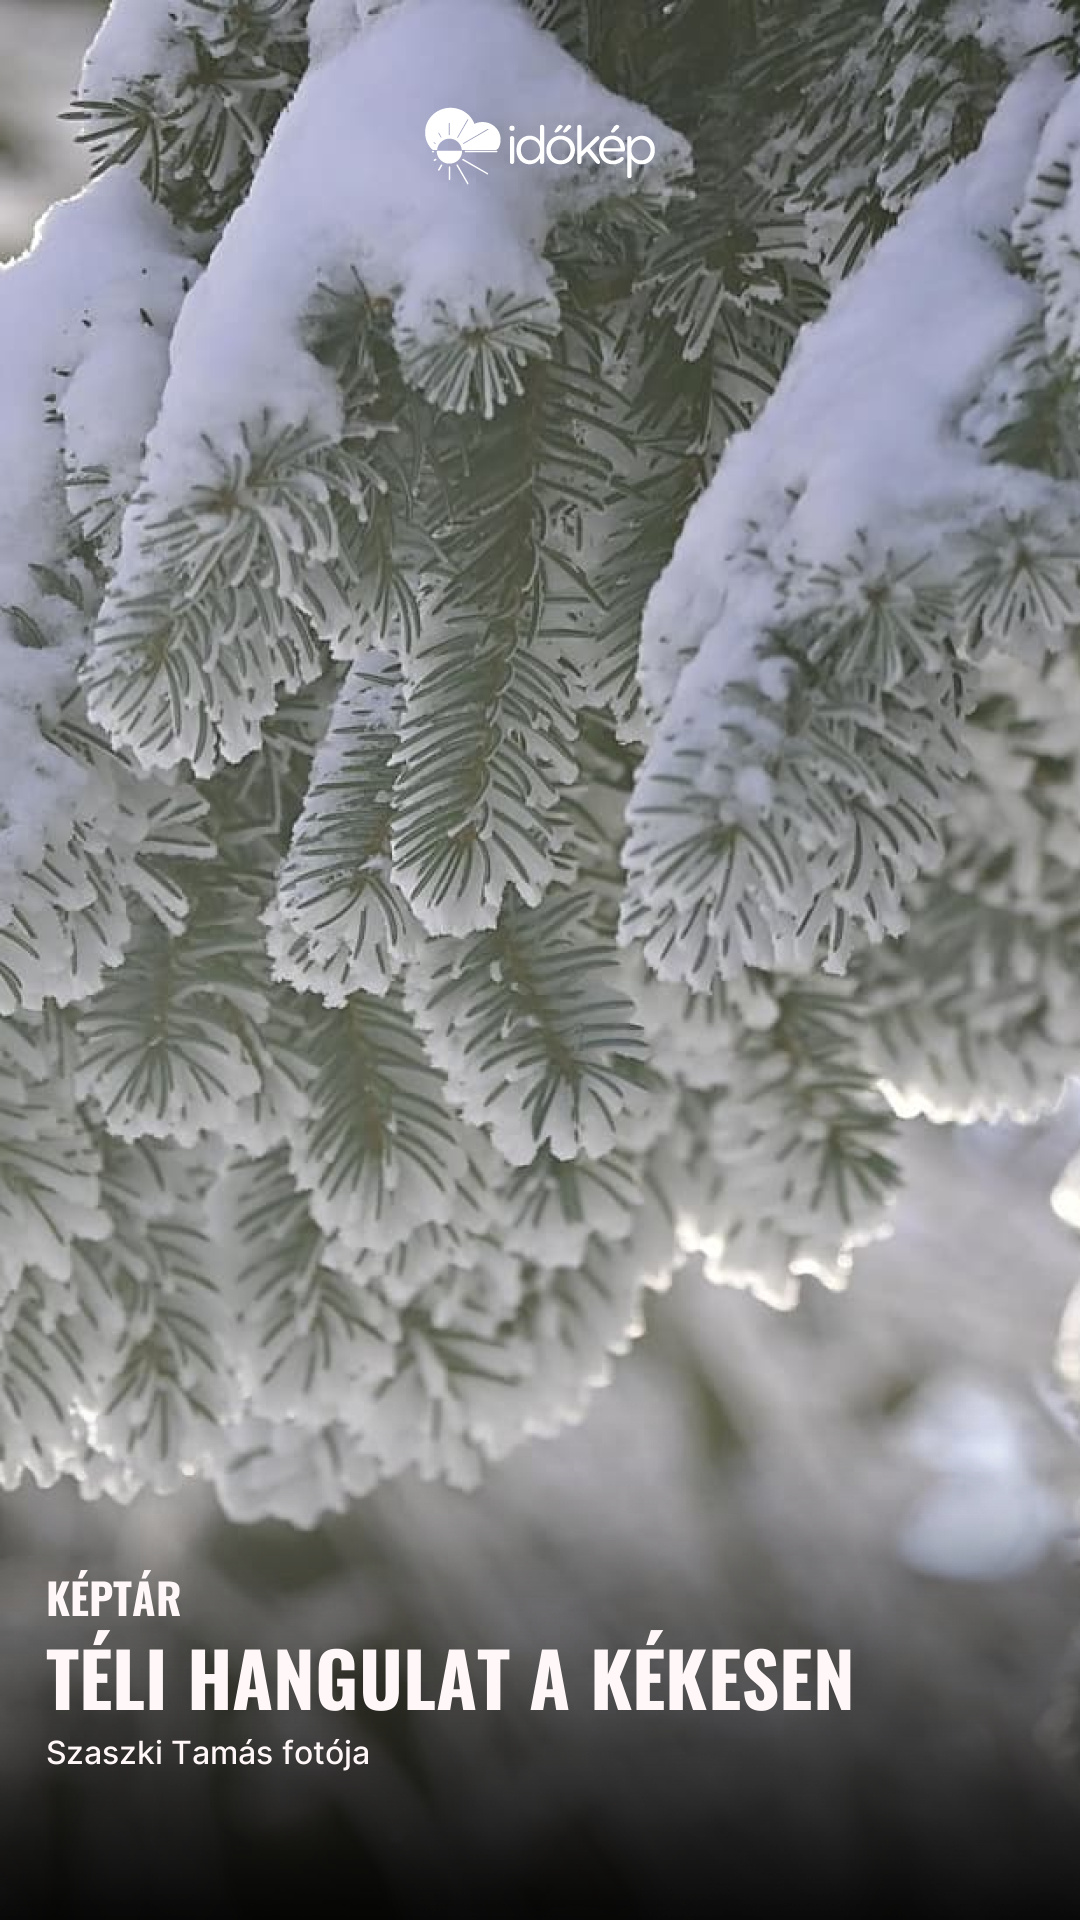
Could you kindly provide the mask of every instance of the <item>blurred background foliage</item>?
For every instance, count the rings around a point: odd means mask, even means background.
[[[106,9],[103,0],[0,0],[0,260],[20,251],[27,243],[35,220],[49,203],[77,189],[84,175],[83,157],[68,126],[60,120],[78,76],[82,55]]]

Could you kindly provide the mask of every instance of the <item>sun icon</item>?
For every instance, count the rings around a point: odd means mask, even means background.
[[[497,152],[501,144],[501,135],[498,129],[489,123],[475,123],[469,114],[460,109],[444,108],[432,115],[425,128],[425,136],[440,171],[446,169],[448,180],[456,173],[468,185],[468,170],[484,174],[487,170],[474,164],[471,154]]]

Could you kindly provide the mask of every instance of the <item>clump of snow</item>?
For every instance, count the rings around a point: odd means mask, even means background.
[[[170,338],[185,297],[199,274],[196,264],[183,255],[166,221],[141,193],[132,194],[133,181],[128,175],[120,197],[135,201],[137,248],[122,272],[111,275],[87,302],[81,323],[92,344],[79,357],[62,395],[66,461],[71,509],[78,514],[87,508],[88,475],[104,475],[94,491],[114,508],[129,497],[138,483],[146,437],[153,422],[168,375]]]
[[[340,53],[357,31],[360,21],[359,0],[312,0],[307,26],[311,63],[315,65]]]
[[[318,288],[360,275],[370,295],[394,301],[398,333],[421,341],[441,335],[450,321],[468,327],[497,291],[552,304],[555,298],[542,249],[552,223],[566,212],[635,188],[623,165],[514,165],[508,133],[581,124],[586,140],[619,127],[619,137],[649,137],[657,147],[648,178],[658,189],[689,166],[688,145],[652,115],[608,92],[510,0],[407,0],[343,41],[341,9],[322,9],[319,48],[339,47],[308,72],[269,144],[248,199],[234,217],[176,329],[172,376],[150,448],[147,482],[159,508],[175,500],[206,475],[206,438],[220,449],[235,445],[238,424],[271,410],[282,424],[308,423],[334,437],[341,428],[336,386],[301,345],[301,328]],[[499,127],[501,149],[481,155],[482,171],[457,176],[439,164],[424,135],[431,116],[449,105]]]
[[[737,801],[750,811],[765,814],[771,807],[775,790],[775,784],[761,767],[748,766],[738,770],[734,780],[734,795]]]
[[[925,192],[799,340],[782,380],[752,429],[729,442],[714,479],[688,517],[671,561],[646,603],[638,678],[653,729],[629,805],[621,938],[642,940],[651,966],[698,988],[745,965],[843,972],[858,940],[878,942],[905,929],[907,884],[941,865],[943,820],[969,763],[950,673],[949,639],[971,656],[1002,648],[1037,656],[1064,643],[1080,617],[1074,530],[1080,511],[1080,484],[994,456],[1007,419],[987,417],[1000,363],[1043,318],[1044,288],[1016,262],[1021,227],[1037,225],[1046,194],[1034,183],[1062,140],[1041,138],[1057,107],[1080,98],[1053,56],[1042,55],[1008,89],[977,152]],[[846,766],[824,737],[848,672],[853,747]],[[908,634],[891,663],[871,638],[881,603]],[[923,617],[929,641],[914,641],[913,593],[956,609]],[[882,705],[883,729],[859,704],[867,682]],[[812,669],[825,659],[829,695],[813,690]],[[1050,287],[1063,246],[1040,264]],[[785,653],[794,664],[790,689],[775,664]]]
[[[5,402],[0,425],[0,907],[15,875],[37,860],[51,821],[69,812],[86,774],[43,739],[35,720],[53,717],[71,689],[87,636],[85,615],[37,569],[64,569],[71,547],[66,481],[63,406],[71,402],[75,459],[91,463],[116,459],[129,471],[156,408],[164,369],[160,352],[149,358],[132,352],[133,339],[149,331],[139,312],[143,303],[163,321],[179,304],[185,268],[170,227],[133,175],[119,170],[79,196],[54,208],[40,223],[32,250],[0,271],[0,362],[5,368]],[[47,644],[26,644],[27,617]]]
[[[1030,269],[1037,275],[1045,298],[1044,324],[1048,348],[1075,362],[1080,350],[1080,321],[1076,312],[1079,289],[1078,258],[1080,251],[1080,195],[1076,187],[1080,151],[1080,85],[1069,89],[1047,122],[1033,172],[1039,184],[1017,224],[1015,237]]]
[[[1001,56],[1009,64],[1020,61],[1061,36],[1066,26],[1055,0],[952,0],[944,21],[947,32],[956,39],[970,37]],[[901,0],[902,5],[910,5],[910,0]]]
[[[207,26],[206,11],[183,0],[114,0],[86,55],[77,96],[83,100],[113,100],[150,78],[160,81],[163,93],[168,96],[191,66],[191,47],[185,31]]]
[[[924,193],[851,280],[838,289],[824,317],[804,330],[778,388],[752,429],[730,440],[714,480],[689,515],[671,562],[651,595],[644,620],[641,671],[643,695],[654,716],[664,712],[678,687],[675,735],[714,705],[719,689],[744,673],[755,637],[782,618],[781,585],[796,570],[843,564],[867,530],[882,549],[898,544],[904,531],[932,551],[946,526],[969,525],[988,511],[1042,502],[1049,484],[1030,474],[994,464],[957,429],[959,420],[1019,331],[1038,311],[1038,293],[1008,266],[1001,247],[1021,203],[1043,124],[1066,90],[1060,68],[1048,57],[1037,61],[1009,88],[979,150]]]
[[[1074,1393],[1080,1388],[1080,1285],[1070,1295],[1061,1325],[1056,1358],[1058,1371],[1067,1387]],[[1063,1214],[1069,1225],[1077,1225],[1077,1219]]]

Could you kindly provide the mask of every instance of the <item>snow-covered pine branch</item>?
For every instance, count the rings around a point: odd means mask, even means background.
[[[234,1513],[306,1520],[406,1468],[472,1483],[485,1461],[579,1413],[643,1323],[642,1295],[686,1264],[789,1305],[805,1275],[842,1285],[858,1245],[888,1228],[897,1111],[965,1117],[1046,1106],[1074,1068],[1080,588],[1074,166],[1079,22],[1066,1],[675,6],[642,0],[113,0],[72,109],[95,179],[0,277],[0,644],[0,1206],[9,1224],[0,1312],[0,1466],[5,1484],[66,1474],[116,1498],[203,1474]],[[455,178],[424,135],[448,104],[485,125],[472,172]],[[509,143],[542,127],[564,143],[535,165]]]

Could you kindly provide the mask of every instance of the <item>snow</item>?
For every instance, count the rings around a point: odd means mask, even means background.
[[[693,508],[644,614],[638,678],[653,731],[629,803],[621,939],[644,939],[647,958],[664,976],[707,987],[713,970],[759,965],[803,969],[827,942],[826,970],[842,973],[858,938],[877,942],[907,926],[906,886],[941,865],[944,817],[969,761],[949,720],[948,637],[965,651],[1041,654],[1066,643],[1080,616],[1075,536],[1080,484],[997,457],[996,434],[1009,422],[1000,369],[1026,337],[1037,337],[1045,290],[1070,249],[1052,246],[1038,273],[1019,270],[1020,241],[1039,230],[1047,193],[1035,177],[1070,138],[1080,96],[1051,55],[1042,55],[1006,91],[977,151],[922,194],[800,338],[778,387],[751,430],[729,441],[714,479]],[[900,625],[916,596],[944,593],[955,611],[925,622],[930,643],[898,650],[891,670],[874,664],[884,728],[858,712],[866,646],[882,600]],[[851,675],[851,722],[859,743],[848,764],[823,737],[844,671]],[[708,835],[725,831],[725,859],[707,860]],[[856,804],[864,805],[875,824],[853,828]],[[1063,303],[1074,312],[1080,290],[1070,279]],[[783,654],[789,657],[793,697],[785,697]],[[826,654],[825,684],[813,673]]]
[[[316,65],[339,54],[355,35],[360,17],[357,0],[312,0],[307,25],[311,64]]]
[[[191,65],[191,44],[185,37],[184,28],[207,29],[206,11],[181,0],[115,0],[85,56],[78,93],[83,100],[111,100],[130,91],[151,75],[159,84],[163,96],[171,95]]]
[[[745,767],[736,774],[734,782],[734,797],[743,806],[751,812],[767,813],[771,805],[774,793],[774,784],[762,768],[754,767]]]
[[[168,223],[131,174],[118,172],[52,210],[39,225],[32,250],[0,270],[0,361],[5,371],[5,404],[0,416],[0,637],[0,881],[4,887],[39,856],[51,820],[69,810],[83,773],[46,743],[27,716],[54,716],[73,679],[86,638],[86,621],[67,601],[44,593],[29,566],[64,567],[70,541],[62,425],[46,421],[52,398],[72,403],[73,447],[78,461],[116,460],[129,471],[156,407],[164,368],[161,355],[143,351],[142,302],[163,317],[178,304],[185,268]],[[9,609],[21,608],[49,639],[45,648],[21,646]]]
[[[1077,317],[1077,260],[1080,237],[1080,207],[1076,190],[1077,159],[1080,152],[1080,86],[1070,88],[1046,124],[1034,171],[1040,180],[1040,190],[1032,193],[1030,208],[1019,223],[1016,237],[1029,265],[1037,272],[1045,297],[1045,328],[1048,347],[1074,363],[1080,343],[1080,324]],[[1062,176],[1067,182],[1061,191]]]
[[[906,536],[919,549],[936,545],[946,524],[971,523],[993,508],[1044,500],[1046,484],[993,465],[958,431],[958,421],[1020,329],[1037,313],[1037,294],[1007,266],[999,247],[1020,205],[1042,126],[1064,92],[1060,68],[1048,57],[1037,60],[1008,90],[978,151],[924,193],[858,272],[837,291],[824,318],[805,329],[776,392],[753,427],[730,442],[715,478],[690,513],[671,562],[654,589],[645,613],[640,673],[644,697],[653,715],[663,713],[679,686],[670,731],[685,741],[686,729],[714,724],[717,694],[734,678],[745,677],[747,653],[781,611],[780,581],[792,569],[843,564],[865,530],[882,552]]]
[[[339,396],[303,347],[302,323],[315,287],[355,269],[396,305],[399,333],[436,338],[480,312],[494,289],[554,302],[541,251],[552,219],[604,192],[627,192],[625,175],[511,167],[506,151],[489,157],[490,174],[469,184],[439,173],[423,137],[429,111],[449,99],[519,130],[580,120],[586,136],[612,125],[656,137],[660,185],[686,158],[677,137],[598,87],[518,10],[495,0],[411,0],[379,9],[318,0],[310,22],[318,62],[283,121],[253,190],[180,318],[165,409],[153,441],[149,480],[156,513],[199,475],[204,434],[235,446],[239,428],[272,401],[280,416],[338,431]],[[919,511],[934,515],[987,470],[977,449],[956,431],[956,412],[1030,311],[1031,294],[1002,264],[990,238],[1014,205],[1030,134],[1061,78],[1044,62],[1037,81],[1014,90],[980,157],[925,201],[803,347],[765,435],[738,442],[725,496],[737,561],[748,511],[760,504],[774,552],[845,557],[847,538],[869,512],[887,526],[917,482]],[[56,337],[19,344],[72,370],[62,397],[69,462],[107,466],[117,486],[130,486],[167,366],[164,342],[183,293],[183,264],[130,176],[118,175],[84,200],[87,242],[100,214],[104,236],[91,277],[59,308]],[[607,1377],[610,1351],[636,1331],[636,1266],[646,1255],[636,1222],[632,1260],[618,1247],[582,1295],[583,1326],[575,1331],[573,1289],[543,1280],[536,1309],[538,1431],[556,1407],[578,1407],[584,1382]],[[707,623],[700,690],[722,693],[736,670],[778,700],[786,671],[780,662],[757,664],[756,645],[773,604],[770,572],[749,573],[737,623],[723,600],[722,553],[700,557],[700,613]],[[338,1209],[327,1200],[328,1160],[310,1128],[295,1158],[322,1224],[365,1248],[397,1254],[399,1225],[425,1232],[442,1196],[393,1160],[382,1183],[398,1216],[384,1232],[372,1198],[375,1174]],[[448,1381],[437,1343],[423,1326],[386,1409],[388,1444],[405,1458],[438,1457],[437,1423]],[[516,1261],[474,1277],[460,1260],[424,1307],[432,1326],[478,1341],[505,1312]],[[507,1445],[520,1434],[517,1335],[503,1349],[509,1379],[479,1387],[456,1445]],[[549,1109],[554,1151],[607,1146],[607,1114],[587,1112],[585,1129],[565,1089]],[[15,531],[67,535],[59,431],[38,477],[45,513]],[[114,8],[113,72],[135,73],[169,12],[143,13],[148,40],[119,30],[141,17],[133,5]],[[525,1078],[505,1074],[498,1124],[509,1131],[508,1160],[531,1157],[536,1141],[519,1110]],[[773,788],[759,765],[737,773],[734,799],[750,814],[768,810]],[[943,1494],[984,1494],[987,1475],[962,1459]],[[330,1504],[343,1484],[320,1453],[310,1498]],[[246,1511],[282,1498],[294,1518],[308,1499],[261,1489]],[[972,1552],[1005,1551],[988,1520]],[[37,485],[16,444],[5,470]],[[19,404],[41,399],[32,356]],[[279,1434],[282,1477],[291,1490],[290,1436]],[[933,1557],[934,1514],[912,1551]],[[155,259],[150,286],[135,278],[134,260]],[[539,1222],[545,1252],[565,1222]],[[312,1396],[311,1414],[329,1419],[329,1403]],[[1015,1493],[1018,1469],[1007,1454],[1005,1475]],[[172,1131],[183,1138],[187,1121],[174,1109]],[[650,1124],[670,1120],[652,1099]],[[749,1130],[730,1102],[729,1126]],[[116,1133],[126,1119],[110,1099]]]
[[[1011,65],[1057,39],[1062,34],[1064,23],[1055,0],[953,0],[943,21],[950,36],[957,39],[970,36],[997,53]],[[910,8],[910,0],[900,0],[901,5]]]
[[[246,203],[238,210],[176,329],[172,375],[149,451],[148,480],[157,507],[181,498],[206,472],[205,434],[219,449],[235,446],[239,423],[259,417],[269,405],[282,424],[309,422],[333,438],[340,430],[340,402],[333,382],[302,347],[299,330],[318,288],[360,275],[371,295],[394,299],[398,331],[426,341],[483,313],[495,289],[558,309],[541,249],[553,220],[604,195],[629,191],[625,168],[511,165],[505,130],[571,122],[596,135],[612,128],[653,138],[658,151],[648,173],[657,188],[689,164],[687,144],[648,113],[606,91],[510,0],[405,0],[350,40],[342,35],[343,10],[322,8],[316,24],[321,55],[278,124]],[[423,134],[431,114],[448,104],[494,121],[505,133],[501,152],[484,155],[485,176],[463,183],[438,166]]]

